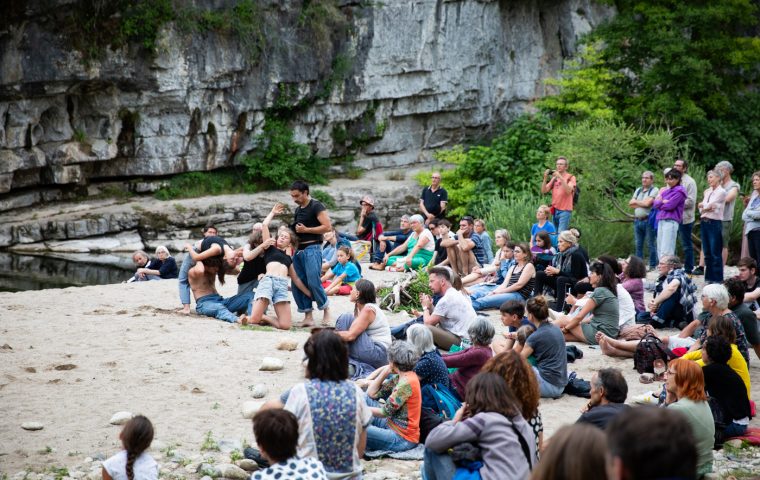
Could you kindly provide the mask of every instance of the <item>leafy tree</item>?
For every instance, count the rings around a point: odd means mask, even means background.
[[[625,74],[616,79],[613,95],[619,109],[627,120],[647,125],[685,126],[692,121],[724,116],[728,113],[732,98],[757,79],[760,59],[760,39],[745,34],[758,24],[757,7],[751,0],[614,0],[618,15],[592,33],[592,38],[603,41],[605,46],[601,55],[609,68]]]
[[[618,114],[613,107],[610,96],[615,81],[619,80],[620,74],[612,71],[603,61],[601,43],[597,41],[588,43],[580,46],[578,58],[569,60],[561,72],[559,78],[548,78],[545,83],[558,89],[558,94],[545,97],[537,102],[536,106],[543,112],[563,122],[574,120],[582,120],[588,118],[610,120],[618,118]]]

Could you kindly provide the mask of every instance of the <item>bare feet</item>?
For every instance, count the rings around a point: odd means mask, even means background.
[[[330,326],[331,322],[331,319],[330,315],[329,308],[325,308],[323,311],[322,326]]]
[[[238,323],[239,323],[244,326],[248,325],[249,321],[249,319],[247,315],[246,314],[242,314],[238,319]]]
[[[188,304],[183,304],[182,308],[178,309],[177,310],[178,313],[185,315],[189,315],[190,313],[190,305]]]
[[[373,263],[369,268],[373,270],[379,270],[381,271],[385,269],[385,265],[380,263]]]
[[[313,317],[312,312],[306,312],[301,326],[306,328],[313,327],[314,325]]]

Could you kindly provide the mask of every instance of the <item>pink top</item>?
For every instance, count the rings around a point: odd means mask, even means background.
[[[465,398],[466,385],[473,377],[478,374],[483,366],[492,356],[492,351],[490,346],[480,346],[476,345],[464,350],[443,356],[443,360],[447,367],[452,368],[457,368],[456,372],[450,374],[450,378],[452,385],[462,400]]]
[[[726,191],[719,185],[716,189],[709,188],[704,191],[704,196],[700,213],[700,219],[706,219],[723,221],[723,212],[725,205]]]
[[[576,178],[571,174],[566,172],[562,177],[571,188],[571,192],[567,193],[559,180],[555,179],[551,180],[552,194],[552,205],[555,209],[573,211],[573,193],[576,186]]]

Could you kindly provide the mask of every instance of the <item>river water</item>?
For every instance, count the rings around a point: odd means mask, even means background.
[[[131,255],[127,253],[122,255],[114,254],[93,255],[89,254],[73,254],[22,255],[0,251],[0,291],[11,291],[38,290],[52,288],[120,283],[131,277],[134,273],[134,267],[131,261]]]

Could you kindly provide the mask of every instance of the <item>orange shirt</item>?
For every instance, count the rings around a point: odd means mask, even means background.
[[[555,179],[551,180],[552,192],[552,206],[558,210],[573,210],[573,194],[576,184],[576,178],[569,173],[564,173],[563,178],[571,188],[571,193],[567,193],[559,180]]]

